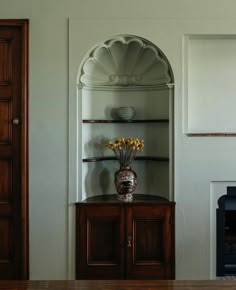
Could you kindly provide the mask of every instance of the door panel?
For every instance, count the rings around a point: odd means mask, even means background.
[[[9,123],[9,121],[11,114],[11,105],[10,101],[6,100],[0,100],[0,144],[11,144],[12,139],[11,136],[11,127]]]
[[[13,253],[12,249],[12,245],[13,244],[8,242],[10,241],[12,242],[12,222],[11,218],[9,218],[5,217],[7,218],[2,218],[0,222],[0,262],[7,263],[7,262],[9,263],[12,259],[12,253]]]
[[[124,274],[124,249],[122,244],[123,238],[123,229],[124,221],[123,208],[116,206],[91,206],[85,207],[80,207],[77,211],[76,225],[77,225],[76,251],[78,259],[77,258],[76,273],[76,279],[121,279]]]
[[[164,239],[163,234],[164,220],[163,218],[157,219],[146,219],[135,219],[134,226],[134,232],[133,230],[135,250],[134,255],[134,264],[149,264],[151,263],[156,264],[164,262],[164,245],[163,243]]]
[[[0,203],[5,203],[10,202],[10,201],[12,198],[12,163],[10,159],[2,160],[4,159],[0,160]]]
[[[0,78],[0,83],[1,85],[5,85],[7,89],[7,87],[12,79],[12,37],[9,32],[4,29],[4,32],[2,28],[1,29],[0,49],[0,72],[1,70]],[[10,88],[9,86],[8,90]]]
[[[0,20],[0,279],[26,279],[28,276],[28,148],[27,119],[27,102],[28,98],[27,93],[27,80],[28,30],[28,20]],[[13,121],[16,117],[20,121],[17,123]]]
[[[87,228],[88,258],[88,265],[117,265],[119,261],[119,251],[116,250],[119,248],[119,218],[114,217],[96,218],[91,217],[87,219],[87,224],[88,230]]]
[[[140,277],[140,279],[153,279],[154,277],[157,279],[174,279],[174,273],[173,264],[174,259],[173,238],[174,235],[172,226],[171,226],[173,215],[171,207],[167,206],[156,206],[135,205],[127,208],[127,240],[130,239],[131,243],[127,242],[127,279],[136,279]]]

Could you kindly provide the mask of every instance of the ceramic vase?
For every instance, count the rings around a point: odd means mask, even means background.
[[[115,185],[117,192],[117,198],[122,201],[132,201],[133,199],[133,192],[136,188],[138,183],[137,176],[137,174],[130,168],[132,167],[120,167],[120,169],[119,170],[115,172]]]

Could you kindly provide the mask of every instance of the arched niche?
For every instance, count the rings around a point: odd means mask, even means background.
[[[173,73],[167,58],[159,48],[149,41],[140,37],[129,35],[118,35],[98,45],[87,54],[81,66],[78,78],[78,83],[80,86],[95,87],[101,87],[106,86],[115,88],[116,87],[120,87],[135,86],[139,87],[144,86],[149,87],[157,86],[174,82]]]
[[[142,154],[142,161],[135,161],[134,165],[139,178],[139,184],[135,193],[160,195],[173,201],[173,114],[174,78],[171,66],[165,54],[153,43],[141,37],[130,35],[119,35],[106,40],[90,49],[81,63],[77,78],[79,111],[79,146],[78,151],[81,156],[79,172],[81,173],[80,183],[81,187],[81,200],[96,195],[115,193],[114,181],[114,174],[119,166],[118,162],[108,159],[113,155],[103,146],[107,141],[116,137],[135,137],[145,139],[145,148]],[[133,106],[136,112],[134,120],[128,123],[119,122],[114,112],[118,106]]]

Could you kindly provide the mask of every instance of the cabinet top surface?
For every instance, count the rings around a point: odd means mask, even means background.
[[[106,194],[102,195],[94,196],[88,198],[78,203],[87,203],[102,202],[115,203],[128,204],[144,202],[166,203],[174,203],[176,202],[171,202],[167,199],[163,197],[159,196],[142,194],[133,194],[133,201],[127,202],[122,201],[118,200],[117,195],[118,194]]]

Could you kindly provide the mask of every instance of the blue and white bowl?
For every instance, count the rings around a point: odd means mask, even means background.
[[[117,110],[117,115],[119,119],[124,120],[132,120],[135,114],[135,110],[134,107],[128,106],[124,107],[118,107]]]

